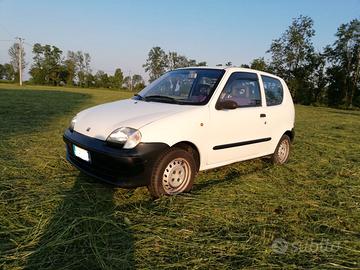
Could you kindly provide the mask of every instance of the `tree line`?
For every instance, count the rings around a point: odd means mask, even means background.
[[[280,76],[287,82],[293,98],[296,103],[308,105],[325,105],[329,106],[351,108],[355,106],[360,108],[360,22],[357,18],[339,26],[335,35],[336,39],[334,43],[326,46],[322,51],[316,51],[312,42],[315,33],[313,19],[307,16],[301,16],[293,19],[292,23],[278,39],[273,40],[267,52],[270,56],[268,61],[263,57],[256,58],[248,64],[243,64],[239,66],[269,72]],[[167,54],[159,47],[155,47],[150,50],[144,68],[149,73],[151,81],[157,78],[166,71],[175,68],[200,65],[206,65],[206,62],[197,62],[172,52]],[[227,62],[216,66],[233,66],[232,62]]]
[[[307,16],[300,16],[293,19],[291,24],[280,37],[272,41],[270,47],[266,52],[269,56],[267,61],[264,57],[256,58],[248,64],[243,64],[239,66],[270,72],[283,78],[287,83],[295,102],[306,105],[315,104],[347,108],[360,107],[360,21],[356,19],[340,25],[335,34],[336,39],[333,44],[328,45],[320,51],[316,51],[312,41],[315,35],[313,19]],[[29,72],[31,76],[29,83],[44,85],[64,85],[84,87],[99,87],[120,89],[125,88],[137,91],[146,86],[143,78],[137,74],[125,77],[121,69],[117,68],[112,75],[100,70],[93,74],[91,67],[91,59],[90,54],[79,51],[70,51],[64,56],[63,51],[55,46],[36,44],[32,47],[33,61]],[[156,46],[150,49],[145,63],[143,67],[149,75],[150,83],[167,71],[182,67],[197,66],[206,66],[207,62],[191,59],[174,51],[166,52],[160,47]],[[19,52],[25,55],[22,47],[16,43],[9,48],[10,63],[0,64],[0,79],[15,81],[19,80]],[[223,66],[234,66],[229,60]],[[22,67],[24,68],[26,64],[23,60]]]
[[[126,89],[137,91],[145,87],[145,82],[141,75],[137,74],[125,76],[120,68],[115,69],[114,74],[109,74],[101,70],[93,73],[91,67],[91,54],[80,51],[70,51],[64,56],[62,50],[55,46],[49,45],[43,45],[36,43],[32,47],[33,61],[29,71],[30,77],[28,84],[62,86],[72,86],[96,88],[103,88]],[[0,64],[0,79],[4,79],[10,81],[19,81],[19,51],[22,50],[22,56],[26,55],[23,49],[17,42],[9,48],[10,63]],[[24,69],[26,65],[23,57],[22,69]]]

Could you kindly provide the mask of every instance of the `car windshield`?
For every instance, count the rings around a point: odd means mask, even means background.
[[[136,95],[135,95],[134,99],[148,101],[171,103],[178,104],[199,105],[203,105],[207,103],[211,97],[217,85],[221,79],[224,73],[224,70],[212,69],[178,69],[180,70],[171,71],[166,73],[158,79],[153,82]]]

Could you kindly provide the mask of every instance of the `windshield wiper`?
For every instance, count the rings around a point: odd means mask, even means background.
[[[152,95],[144,97],[144,100],[147,101],[162,101],[167,102],[174,103],[178,104],[179,102],[174,98],[166,96],[158,95]]]
[[[142,96],[138,94],[134,94],[134,98],[135,97],[139,100],[144,100],[146,99]]]

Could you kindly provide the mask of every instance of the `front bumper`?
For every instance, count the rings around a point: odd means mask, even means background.
[[[123,149],[108,145],[105,141],[86,136],[75,131],[66,130],[63,137],[66,144],[67,154],[67,160],[81,171],[100,180],[125,188],[130,188],[142,186],[146,186],[151,176],[153,166],[156,160],[162,152],[170,147],[164,143],[141,143],[132,149]],[[91,160],[90,162],[85,161],[75,156],[73,149],[73,144],[89,151]]]

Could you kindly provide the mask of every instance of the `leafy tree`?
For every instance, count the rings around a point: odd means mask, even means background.
[[[25,59],[25,52],[22,46],[21,47],[19,43],[15,43],[9,48],[8,53],[10,57],[10,64],[12,65],[16,79],[15,80],[19,81],[19,71],[20,67],[19,64],[20,56],[20,52],[22,55],[22,60],[21,64],[22,72],[24,72],[26,64]]]
[[[4,78],[5,74],[5,69],[3,65],[1,63],[0,66],[0,80]]]
[[[185,56],[179,55],[175,52],[169,52],[167,56],[168,64],[167,62],[167,67],[169,70],[173,70],[175,69],[189,66],[189,61]]]
[[[126,76],[123,81],[123,86],[128,89],[131,90],[132,90],[132,77],[130,76]]]
[[[336,35],[337,39],[332,46],[326,46],[325,53],[328,60],[332,66],[328,69],[329,81],[330,82],[328,91],[329,99],[329,104],[332,105],[342,103],[347,107],[351,108],[354,105],[360,106],[360,25],[360,21],[356,19],[345,24],[341,24],[337,31]],[[359,100],[356,102],[356,97]]]
[[[225,64],[226,67],[231,67],[233,65],[231,61],[230,61],[226,63]]]
[[[77,51],[75,54],[75,60],[77,72],[77,77],[79,86],[84,87],[89,87],[91,82],[88,78],[91,73],[91,68],[90,66],[91,58],[89,53],[85,53],[81,51]]]
[[[201,61],[203,62],[199,62],[195,65],[198,66],[207,66],[207,62],[205,61]]]
[[[263,71],[268,71],[269,69],[268,65],[265,61],[264,57],[259,57],[261,58],[257,58],[253,60],[250,64],[250,68],[253,69]]]
[[[37,43],[33,45],[33,52],[34,56],[33,58],[34,62],[30,70],[30,74],[31,74],[33,82],[40,84],[44,84],[59,85],[60,81],[60,75],[62,67],[61,68],[62,63],[61,59],[62,55],[62,51],[55,46],[47,45],[42,46],[41,44]]]
[[[77,74],[78,68],[77,64],[77,60],[76,53],[72,51],[68,51],[66,60],[64,62],[65,68],[66,66],[67,74],[66,81],[67,85],[74,85]]]
[[[115,71],[114,75],[112,77],[112,87],[119,89],[121,89],[123,84],[123,81],[124,79],[122,70],[119,68],[118,67]]]
[[[98,87],[109,88],[110,86],[110,79],[108,75],[108,74],[101,70],[99,70],[95,75],[95,86]]]
[[[143,79],[141,75],[135,74],[132,76],[127,76],[125,77],[123,82],[125,87],[126,88],[132,91],[138,91],[145,87],[145,84]]]
[[[149,72],[150,79],[148,80],[151,82],[158,78],[164,73],[165,73],[168,66],[168,61],[166,53],[159,47],[157,46],[158,47],[154,47],[148,52],[148,57],[145,64],[142,66],[144,67],[146,72]]]
[[[141,75],[137,74],[134,74],[132,77],[132,81],[133,89],[136,91],[140,90],[145,87],[144,81]]]
[[[314,52],[314,48],[312,42],[312,38],[315,34],[313,27],[313,20],[309,17],[300,15],[300,17],[293,19],[292,23],[279,39],[274,39],[268,52],[271,53],[272,58],[270,66],[272,71],[285,79],[288,83],[291,92],[295,101],[300,102],[302,101],[299,95],[299,91],[303,91],[304,89],[309,87],[308,83],[308,78],[311,74],[312,70],[308,69],[311,64],[311,59]]]
[[[5,63],[3,66],[3,78],[6,80],[12,81],[15,80],[15,73],[14,69],[12,65],[8,63]]]
[[[328,79],[326,73],[326,59],[322,53],[315,53],[312,57],[311,64],[312,62],[311,68],[312,72],[309,78],[310,82],[311,82],[313,91],[311,93],[311,103],[320,103],[325,104],[326,88],[328,81]]]

